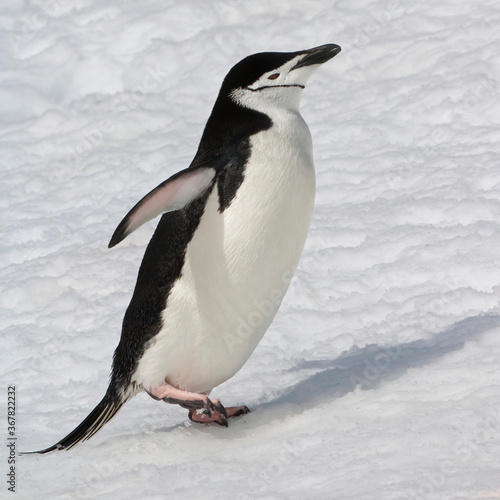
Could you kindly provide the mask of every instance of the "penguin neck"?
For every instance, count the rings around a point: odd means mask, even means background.
[[[193,163],[198,164],[216,160],[217,164],[221,160],[225,161],[228,154],[243,143],[247,143],[251,135],[268,129],[273,125],[270,117],[264,113],[243,106],[233,101],[229,96],[219,95],[203,132],[199,147]]]

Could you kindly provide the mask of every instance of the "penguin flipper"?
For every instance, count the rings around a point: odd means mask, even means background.
[[[115,416],[128,399],[118,400],[112,397],[107,393],[101,401],[87,417],[70,433],[54,445],[42,450],[26,452],[21,452],[20,455],[35,454],[43,454],[51,452],[55,450],[68,450],[77,444],[90,438],[96,433],[108,422]]]
[[[215,168],[209,167],[201,167],[197,168],[188,168],[177,173],[159,185],[140,200],[128,213],[120,223],[113,234],[107,248],[111,248],[120,242],[136,229],[146,222],[161,214],[181,209],[204,193],[211,184],[216,172]]]

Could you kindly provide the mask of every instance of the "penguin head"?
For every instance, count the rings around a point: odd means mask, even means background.
[[[245,58],[232,68],[224,80],[219,97],[228,96],[233,102],[244,107],[264,112],[272,108],[282,108],[289,109],[294,111],[298,109],[301,94],[310,76],[320,65],[329,60],[339,53],[341,49],[337,44],[327,44],[312,49],[289,53],[271,52],[254,54]]]

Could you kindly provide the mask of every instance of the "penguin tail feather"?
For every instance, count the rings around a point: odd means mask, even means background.
[[[108,422],[116,415],[123,405],[131,398],[129,397],[120,398],[115,396],[108,391],[104,397],[88,416],[70,433],[54,445],[42,450],[27,452],[21,452],[20,455],[31,454],[43,454],[51,452],[55,450],[68,450],[79,443],[88,440],[95,434]]]

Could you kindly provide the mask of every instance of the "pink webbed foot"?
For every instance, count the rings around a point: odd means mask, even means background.
[[[179,389],[167,383],[157,387],[146,391],[153,399],[160,400],[173,404],[177,404],[189,410],[189,417],[191,421],[199,423],[209,423],[213,422],[228,428],[227,419],[245,414],[251,411],[245,406],[224,408],[218,399],[209,399],[207,395],[201,394],[193,393]]]
[[[189,410],[189,419],[194,422],[199,423],[216,423],[221,426],[228,427],[227,419],[249,413],[250,409],[246,406],[230,407],[224,408],[220,402],[216,400],[223,411],[222,413],[217,409],[211,413],[209,413],[204,410]]]

